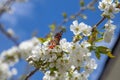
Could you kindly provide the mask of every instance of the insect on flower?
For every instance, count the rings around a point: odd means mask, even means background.
[[[56,33],[52,40],[49,42],[48,46],[51,50],[52,49],[57,45],[59,45],[59,42],[61,38],[64,31],[64,30],[59,31],[61,32]]]

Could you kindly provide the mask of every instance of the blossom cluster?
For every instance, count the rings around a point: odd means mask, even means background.
[[[78,80],[88,80],[86,79],[90,76],[88,75],[94,70],[92,69],[96,69],[97,65],[94,59],[89,57],[91,57],[91,54],[88,48],[86,47],[92,46],[86,41],[81,42],[83,43],[75,42],[77,43],[69,42],[64,38],[60,40],[60,45],[55,45],[57,46],[53,48],[55,49],[50,49],[48,46],[48,41],[44,42],[43,44],[39,43],[32,51],[32,55],[30,55],[27,59],[27,60],[30,64],[35,66],[35,67],[40,69],[41,71],[45,72],[45,77],[44,75],[43,80],[73,80],[77,79]],[[82,71],[80,73],[80,70],[84,70]]]
[[[2,80],[6,80],[12,77],[12,76],[17,74],[17,71],[15,67],[14,69],[14,66],[21,58],[25,60],[28,56],[29,57],[30,54],[31,56],[30,52],[31,54],[32,50],[35,46],[36,45],[40,42],[39,41],[37,38],[32,38],[32,39],[24,41],[18,46],[15,46],[9,49],[2,52],[1,51],[0,58],[0,68],[1,66],[0,71],[0,75],[1,73],[0,78]]]
[[[102,15],[109,18],[114,18],[114,15],[112,14],[120,12],[120,8],[118,7],[117,7],[119,3],[120,2],[113,2],[116,0],[101,0],[103,1],[99,2],[99,4],[98,8],[102,11],[104,11]]]
[[[116,27],[113,23],[112,25],[113,21],[110,19],[114,18],[114,14],[120,12],[120,6],[119,8],[120,3],[116,0],[116,3],[115,0],[101,0],[103,1],[99,2],[99,4],[98,8],[102,11],[103,11],[102,17],[103,16],[109,19],[107,23],[105,25],[105,31],[103,37],[104,41],[109,43],[111,40],[114,33],[114,31]]]

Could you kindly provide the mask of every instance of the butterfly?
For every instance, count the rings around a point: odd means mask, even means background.
[[[50,40],[50,42],[48,44],[49,49],[53,49],[56,45],[59,45],[60,40],[63,34],[64,30],[60,30],[62,31],[56,33],[53,38],[54,39]]]

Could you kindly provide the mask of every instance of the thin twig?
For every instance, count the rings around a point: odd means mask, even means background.
[[[11,36],[4,28],[2,24],[0,24],[0,31],[9,39],[13,42],[14,42],[17,47],[19,44],[17,41],[17,39]]]
[[[26,80],[30,79],[28,78],[30,77],[36,72],[40,69],[37,68],[35,69],[28,74],[25,79]]]
[[[92,32],[94,32],[94,29],[98,27],[106,18],[107,17],[102,17],[102,19],[95,24],[92,29]]]
[[[95,26],[97,27],[98,26],[107,18],[105,17],[103,17]]]

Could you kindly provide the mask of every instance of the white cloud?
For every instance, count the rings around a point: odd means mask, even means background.
[[[28,2],[24,3],[17,3],[13,4],[11,8],[13,11],[13,13],[4,13],[1,18],[2,21],[6,22],[12,26],[9,27],[14,26],[17,24],[17,19],[20,17],[30,17],[31,13],[32,15],[33,7],[34,7],[32,3]]]
[[[29,16],[30,14],[33,10],[33,4],[29,2],[27,3],[18,3],[20,4],[17,3],[12,6],[12,10],[14,11],[13,15],[14,15],[17,14],[15,15],[25,16]]]

